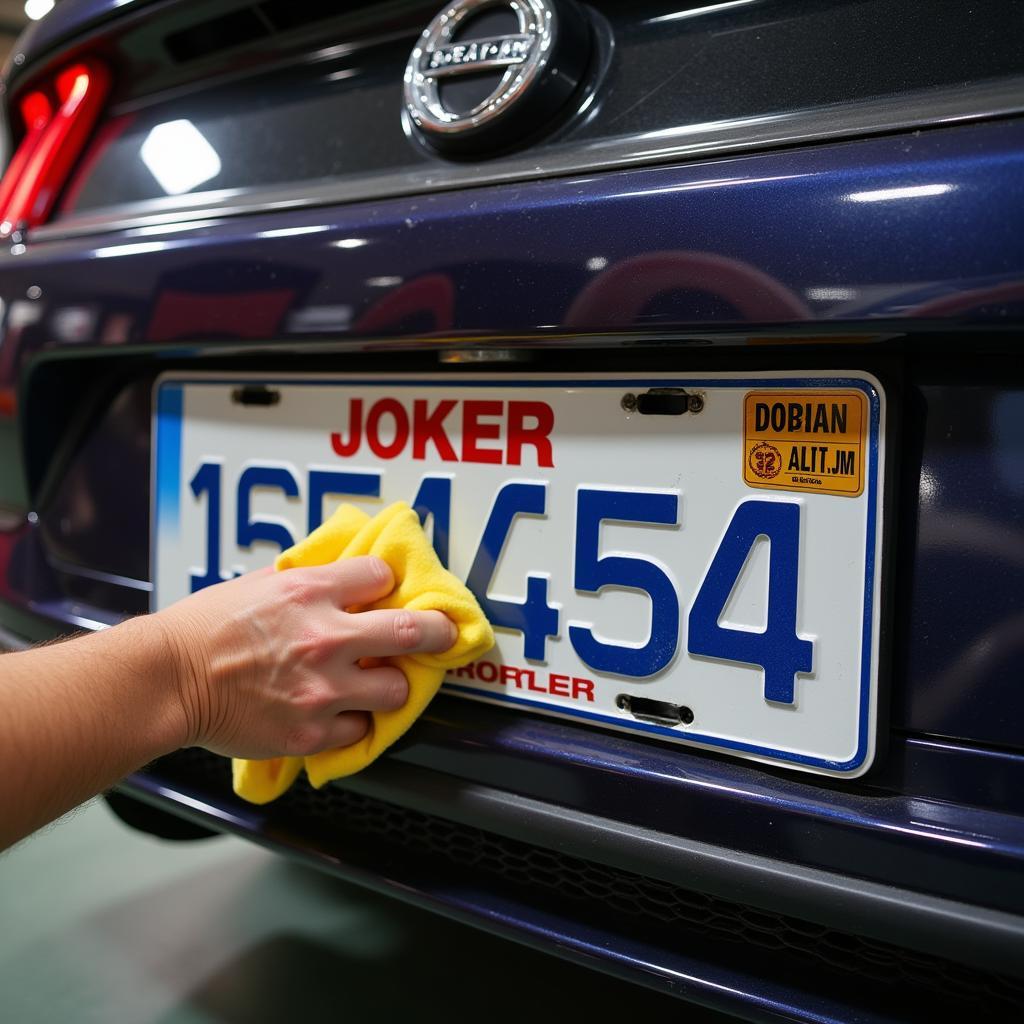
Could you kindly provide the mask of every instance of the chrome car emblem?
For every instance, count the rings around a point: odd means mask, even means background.
[[[409,120],[424,138],[443,152],[457,153],[510,144],[544,125],[581,82],[589,57],[589,30],[575,3],[552,0],[457,0],[439,13],[422,34],[407,63],[404,79],[405,107]],[[487,33],[485,15],[500,16],[517,30],[501,34]],[[480,83],[474,88],[458,90],[458,83],[472,77]]]

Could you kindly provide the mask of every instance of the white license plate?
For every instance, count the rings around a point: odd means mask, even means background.
[[[157,384],[154,407],[153,604],[157,609],[215,581],[263,566],[346,501],[373,512],[398,499],[417,507],[444,562],[475,591],[496,630],[497,647],[481,661],[448,675],[447,692],[810,771],[850,777],[866,771],[874,755],[878,666],[885,402],[879,382],[861,373],[761,373],[684,377],[414,376],[404,378],[163,376]]]

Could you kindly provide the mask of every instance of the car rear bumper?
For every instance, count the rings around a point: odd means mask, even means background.
[[[1019,973],[1024,957],[1024,917],[759,853],[752,853],[611,818],[464,779],[390,757],[357,777],[315,792],[304,782],[280,803],[255,808],[230,795],[226,761],[188,750],[126,780],[121,792],[215,828],[233,832],[313,866],[564,957],[754,1020],[850,1021],[923,1020],[939,1008],[977,1003],[1010,1009],[1024,994],[1024,984],[1003,975]],[[700,800],[686,801],[699,788],[736,784],[732,766],[715,767],[693,757],[695,772],[675,805],[688,817],[701,817]],[[460,710],[443,702],[427,724],[428,735],[441,717],[449,726]]]

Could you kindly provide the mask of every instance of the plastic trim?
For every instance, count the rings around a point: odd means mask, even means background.
[[[483,786],[469,784],[439,773],[387,760],[344,782],[345,787],[361,794],[576,856],[686,886],[692,889],[968,964],[987,971],[1024,976],[1024,917],[755,855],[639,827]],[[125,792],[217,828],[245,835],[280,852],[303,855],[301,836],[284,836],[280,830],[263,828],[267,811],[237,802],[239,810],[212,805],[207,794],[191,793],[148,775],[132,776],[119,787]],[[333,871],[331,858],[320,858],[319,865]]]

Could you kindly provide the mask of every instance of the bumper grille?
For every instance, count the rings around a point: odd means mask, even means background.
[[[392,850],[413,850],[417,859],[458,866],[462,877],[506,891],[542,893],[546,904],[556,900],[586,918],[598,913],[635,921],[644,937],[668,942],[683,933],[700,934],[795,959],[804,971],[810,963],[824,971],[855,978],[857,985],[872,982],[915,1008],[914,1018],[931,1006],[946,1013],[950,1005],[1024,1010],[1024,981],[977,970],[954,962],[686,889],[671,883],[606,866],[348,791],[337,784],[317,792],[302,777],[284,797],[269,806],[274,822],[308,834],[369,838]],[[158,762],[154,773],[169,778],[215,786],[231,798],[228,762],[202,750],[188,750]]]

